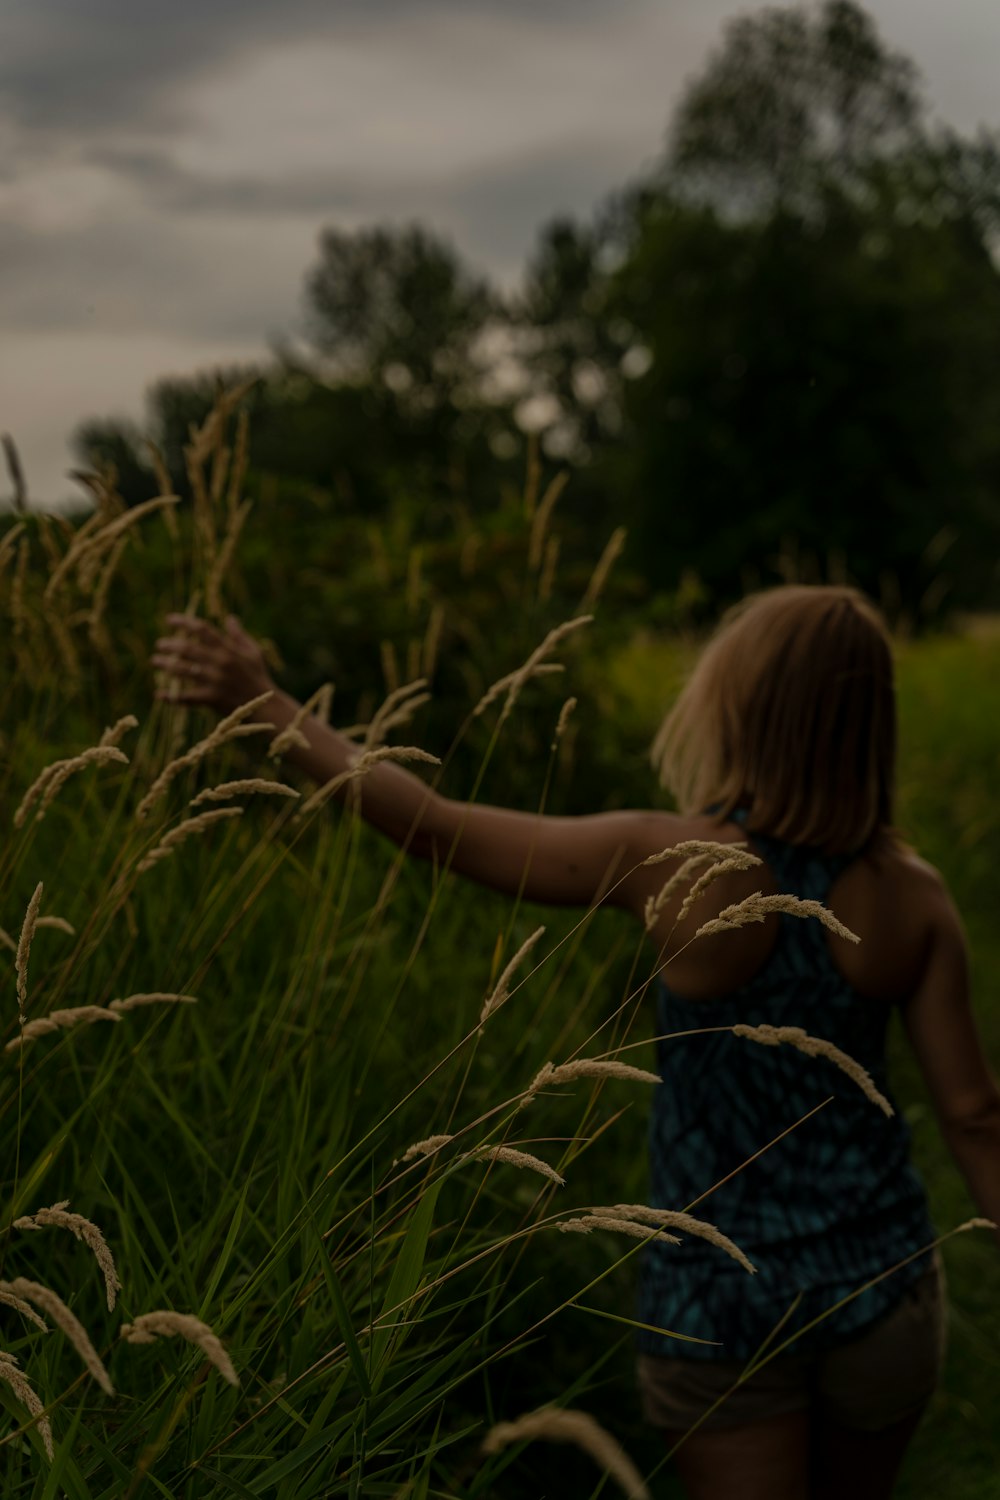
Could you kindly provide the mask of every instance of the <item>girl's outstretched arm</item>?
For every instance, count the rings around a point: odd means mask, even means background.
[[[588,907],[601,900],[639,912],[649,889],[649,871],[636,871],[643,859],[679,838],[676,816],[666,812],[620,811],[577,817],[555,817],[447,800],[399,765],[383,761],[335,794],[343,801],[354,786],[361,817],[410,853],[444,865],[495,890],[545,904]],[[210,706],[225,712],[269,690],[274,695],[259,709],[258,718],[274,724],[276,733],[290,724],[300,705],[275,686],[259,647],[231,616],[224,631],[192,616],[169,615],[173,633],[158,639],[151,663],[185,682],[182,692],[157,695],[178,703]],[[309,746],[291,746],[286,758],[321,786],[353,767],[360,747],[312,717],[300,726]]]

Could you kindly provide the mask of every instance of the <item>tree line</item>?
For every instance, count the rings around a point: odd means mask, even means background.
[[[504,295],[464,263],[452,245],[421,225],[324,230],[304,287],[305,337],[257,371],[219,371],[157,382],[148,393],[148,429],[177,491],[184,492],[183,446],[224,382],[257,373],[249,394],[251,481],[319,525],[334,511],[380,520],[398,509],[431,536],[450,525],[454,504],[482,513],[523,473],[525,432],[535,430],[548,463],[569,468],[565,521],[601,545],[614,524],[629,528],[625,566],[647,597],[684,588],[706,613],[790,572],[812,581],[851,579],[917,628],[941,623],[953,610],[996,607],[1000,569],[1000,284],[995,253],[1000,202],[1000,136],[984,129],[968,137],[935,120],[913,64],[884,43],[870,17],[852,0],[828,0],[816,9],[771,8],[730,21],[701,74],[687,86],[670,120],[660,162],[603,202],[587,223],[560,216],[542,228],[518,291]],[[82,462],[116,466],[121,493],[135,503],[159,489],[153,455],[138,428],[118,420],[89,420],[75,434]]]

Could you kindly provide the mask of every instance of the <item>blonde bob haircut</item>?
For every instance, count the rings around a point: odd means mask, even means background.
[[[671,792],[682,815],[699,815],[716,803],[715,822],[726,823],[737,806],[747,808],[746,829],[832,855],[870,850],[876,856],[912,848],[893,824],[896,792],[897,715],[892,643],[882,614],[857,588],[845,585],[783,585],[752,593],[728,609],[709,638],[658,733],[650,754],[663,785]]]

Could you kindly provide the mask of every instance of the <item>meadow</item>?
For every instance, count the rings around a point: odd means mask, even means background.
[[[588,1076],[532,1088],[544,1064],[603,1057],[653,1032],[644,997],[655,954],[620,913],[549,910],[507,900],[405,857],[331,800],[302,817],[307,792],[259,732],[205,744],[215,718],[155,703],[147,656],[164,611],[186,604],[217,620],[234,605],[287,661],[286,680],[302,694],[337,676],[332,722],[433,753],[447,794],[568,812],[663,801],[647,763],[648,744],[698,641],[696,632],[644,627],[632,612],[601,611],[610,563],[557,555],[557,488],[529,469],[524,491],[475,526],[465,517],[421,550],[401,523],[378,538],[339,534],[340,562],[305,554],[287,541],[295,523],[262,495],[245,501],[240,428],[221,407],[189,450],[190,500],[127,512],[116,503],[112,475],[94,475],[91,519],[26,516],[0,535],[0,590],[7,623],[0,750],[0,956],[6,996],[0,1099],[6,1134],[0,1278],[1,1343],[43,1408],[31,1413],[17,1376],[0,1380],[2,1493],[11,1497],[466,1496],[619,1492],[583,1452],[545,1441],[481,1448],[494,1425],[548,1404],[592,1412],[626,1448],[656,1496],[678,1495],[656,1435],[642,1429],[632,1396],[631,1319],[638,1242],[609,1234],[560,1235],[556,1225],[599,1204],[643,1201],[648,1082]],[[949,636],[897,642],[901,731],[899,824],[944,874],[967,925],[986,1052],[1000,1056],[996,890],[1000,860],[998,631],[980,620]],[[908,1457],[898,1494],[996,1497],[1000,1452],[993,1419],[1000,1397],[1000,1266],[992,1236],[974,1231],[944,1244],[953,1319],[946,1379]],[[977,1212],[945,1151],[897,1027],[890,1068],[942,1235]],[[596,616],[541,659],[506,718],[503,691],[475,714],[489,684],[518,669],[560,618]],[[260,791],[190,806],[202,791],[258,776],[302,795]],[[112,1309],[92,1235],[74,1213],[100,1228],[122,1287]],[[66,1304],[94,1345],[32,1324],[30,1309],[59,1325]],[[308,575],[339,567],[333,603]],[[551,1174],[495,1155],[498,1146],[531,1154]],[[544,925],[543,933],[495,994],[509,960]],[[38,922],[28,948],[21,926],[37,897]],[[227,814],[179,835],[180,825],[208,811]],[[199,1320],[179,1326],[143,1317],[166,1311]],[[650,1068],[652,1047],[635,1047],[627,1061]],[[103,739],[106,754],[69,764]],[[556,732],[568,696],[579,702]]]

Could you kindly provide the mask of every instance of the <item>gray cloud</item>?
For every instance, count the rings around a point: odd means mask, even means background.
[[[212,73],[221,63],[261,49],[307,40],[391,36],[401,30],[418,29],[432,19],[497,14],[497,0],[424,0],[418,15],[414,0],[210,0],[44,0],[6,0],[0,74],[0,109],[25,128],[51,133],[137,124],[166,131],[181,124],[175,85]],[[522,20],[527,32],[534,26],[563,22],[574,28],[607,11],[605,0],[502,0],[506,17]],[[617,0],[623,21],[627,21],[625,0]]]

